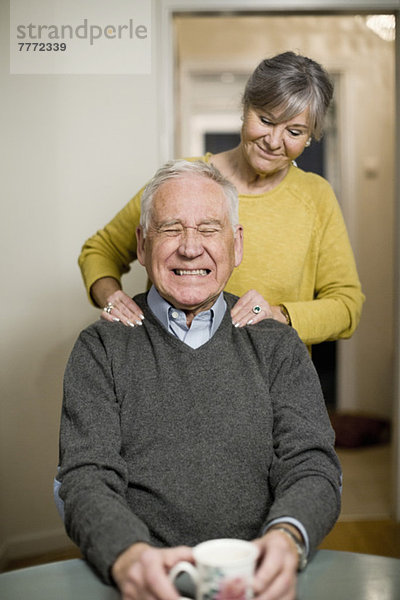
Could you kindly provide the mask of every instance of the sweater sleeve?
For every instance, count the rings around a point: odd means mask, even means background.
[[[104,581],[110,582],[110,568],[120,553],[137,541],[149,541],[148,527],[130,509],[126,500],[128,468],[121,454],[121,439],[119,405],[115,396],[112,372],[112,364],[98,331],[93,327],[82,332],[74,347],[67,366],[64,379],[64,393],[60,434],[60,467],[59,478],[61,482],[60,496],[64,502],[65,514],[65,525],[68,535],[73,539],[89,562],[95,567]]]
[[[354,257],[340,207],[329,185],[328,201],[320,204],[325,207],[321,210],[316,226],[320,229],[320,241],[316,266],[314,290],[314,299],[306,301],[288,302],[283,302],[289,313],[292,325],[296,330],[304,343],[308,345],[316,344],[324,341],[348,338],[353,334],[360,321],[362,306],[365,298],[362,292]]]
[[[273,438],[274,442],[274,457],[270,473],[270,484],[273,491],[274,501],[265,524],[275,519],[289,516],[301,522],[308,534],[311,552],[313,552],[335,523],[339,515],[340,508],[341,469],[334,447],[334,435],[325,406],[317,374],[309,358],[306,348],[289,328],[288,335],[284,336],[279,348],[275,351],[274,362],[276,369],[270,390],[274,414]]]
[[[84,282],[90,301],[94,304],[90,294],[90,289],[94,282],[103,277],[112,277],[120,282],[121,275],[129,271],[131,262],[136,259],[136,229],[140,221],[140,200],[144,187],[117,213],[117,214],[104,228],[98,231],[84,243],[78,261]]]

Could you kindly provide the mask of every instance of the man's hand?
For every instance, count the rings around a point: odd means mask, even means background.
[[[96,281],[91,288],[91,293],[92,297],[99,307],[102,308],[101,318],[110,321],[119,321],[126,325],[130,326],[141,325],[144,317],[142,310],[126,293],[121,290],[119,282],[115,279],[111,277],[103,277]]]
[[[286,534],[278,530],[271,529],[262,537],[253,542],[259,549],[259,561],[254,580],[254,591],[256,600],[295,600],[296,594],[297,571],[298,565],[298,553],[295,545]]]
[[[265,319],[270,318],[277,320],[283,323],[287,323],[285,316],[283,315],[279,306],[271,306],[265,298],[255,290],[248,290],[237,302],[231,310],[231,316],[233,324],[237,327],[241,327],[257,323]],[[257,312],[254,312],[253,307],[258,307],[261,309]]]
[[[168,577],[169,570],[178,562],[182,560],[193,562],[192,550],[188,547],[184,546],[162,549],[156,549],[144,543],[136,543],[129,548],[119,556],[112,567],[111,573],[122,595],[122,600],[179,600],[179,595]]]

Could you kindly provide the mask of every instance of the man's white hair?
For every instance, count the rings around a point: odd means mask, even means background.
[[[235,234],[235,229],[239,222],[238,209],[238,194],[235,186],[220,173],[211,163],[207,163],[199,160],[195,161],[188,161],[180,159],[168,162],[160,168],[158,170],[144,190],[141,199],[141,210],[140,223],[145,237],[151,221],[152,213],[153,199],[155,194],[162,184],[169,180],[192,174],[206,178],[214,181],[221,186],[227,199],[229,218]]]

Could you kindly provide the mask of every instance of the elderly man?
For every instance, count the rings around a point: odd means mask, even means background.
[[[237,190],[210,165],[203,162],[175,161],[161,168],[143,193],[141,224],[137,231],[138,255],[153,285],[148,293],[134,297],[145,318],[133,328],[101,320],[81,332],[66,369],[60,440],[60,495],[64,502],[66,530],[105,581],[115,581],[125,599],[177,600],[178,594],[166,574],[179,559],[193,560],[190,546],[207,539],[230,536],[254,541],[260,552],[254,584],[255,596],[263,600],[295,598],[296,572],[333,525],[340,511],[340,468],[333,447],[333,436],[316,375],[304,345],[290,327],[270,319],[240,329],[232,324],[229,310],[237,298],[222,292],[231,273],[242,259],[243,234],[238,223]]]

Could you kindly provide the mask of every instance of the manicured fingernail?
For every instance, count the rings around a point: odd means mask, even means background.
[[[240,322],[236,322],[238,323],[234,323],[234,327],[237,328],[240,326]]]
[[[144,315],[141,314],[140,317],[141,320],[144,320],[145,316],[144,318]]]
[[[120,319],[116,317],[113,317],[113,321],[116,322],[120,322]]]
[[[134,325],[131,321],[127,320],[127,324],[132,327],[134,327]]]
[[[253,319],[250,319],[247,323],[247,325],[251,325],[253,323]]]
[[[142,326],[142,321],[138,320],[136,320],[135,323],[137,325]]]

